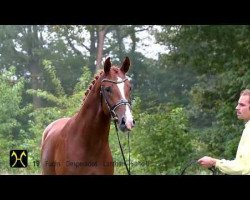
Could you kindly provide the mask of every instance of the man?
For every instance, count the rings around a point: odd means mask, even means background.
[[[241,119],[245,121],[245,128],[243,131],[238,147],[235,159],[233,160],[217,159],[207,156],[205,156],[198,160],[198,163],[202,166],[208,168],[213,167],[213,166],[217,168],[223,173],[230,175],[246,175],[246,174],[250,175],[250,90],[246,89],[241,92],[239,100],[236,108],[237,114],[238,119]]]

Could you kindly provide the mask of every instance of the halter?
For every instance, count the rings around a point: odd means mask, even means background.
[[[127,165],[123,150],[119,137],[117,125],[116,123],[118,122],[118,117],[115,111],[116,109],[117,108],[122,105],[128,105],[130,108],[131,110],[131,103],[125,99],[121,99],[113,106],[110,105],[108,101],[104,91],[104,88],[101,84],[100,96],[101,94],[101,100],[103,95],[106,104],[108,108],[112,118],[114,122],[115,127],[118,140],[119,144],[123,159],[126,169],[128,174],[131,175],[130,170],[130,150],[129,139],[129,135],[128,133],[128,137],[129,155],[129,168]],[[108,79],[103,79],[101,82],[101,83],[106,82],[110,82],[116,84],[122,83],[129,79],[127,78],[124,79],[120,81],[115,81]]]

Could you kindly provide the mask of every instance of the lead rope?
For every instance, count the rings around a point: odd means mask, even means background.
[[[130,135],[129,137],[130,133],[126,134],[128,135],[128,145],[129,157],[129,175],[131,175],[131,171],[130,170],[131,169],[130,166],[130,141],[129,143],[130,140],[129,139]]]
[[[184,168],[181,172],[181,175],[184,175],[187,168],[194,164],[198,164],[197,160],[191,160]],[[210,170],[212,173],[212,175],[217,175],[217,172],[215,167],[214,166],[207,169]]]
[[[122,155],[125,166],[127,171],[128,175],[131,175],[130,168],[130,152],[129,137],[129,132],[128,135],[128,139],[129,153],[129,166],[127,165],[123,150],[120,140],[118,132],[118,130],[117,126],[116,121],[114,121],[116,132],[118,140]]]

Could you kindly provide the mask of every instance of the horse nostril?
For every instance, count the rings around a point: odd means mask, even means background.
[[[121,125],[125,125],[126,121],[125,123],[125,118],[123,117],[122,116]]]
[[[135,120],[133,120],[133,126],[135,126]]]

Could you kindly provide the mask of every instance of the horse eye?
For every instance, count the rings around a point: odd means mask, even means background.
[[[112,92],[111,87],[106,87],[105,90],[106,91],[110,93]]]

